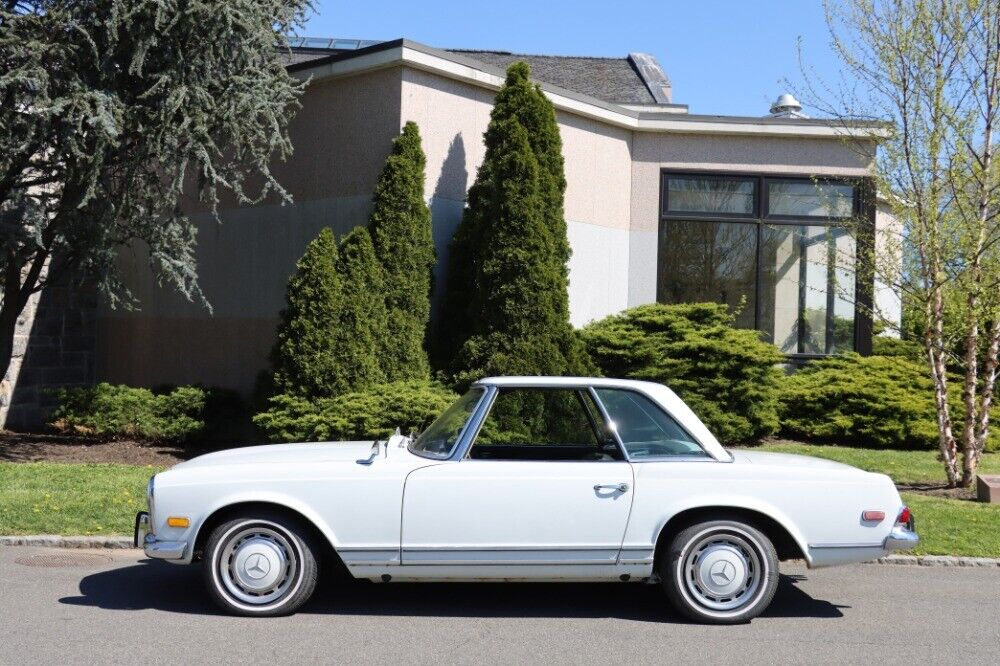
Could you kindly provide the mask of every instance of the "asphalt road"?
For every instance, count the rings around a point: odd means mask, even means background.
[[[1000,625],[997,620],[1000,570],[867,565],[812,571],[796,565],[786,567],[778,593],[766,615],[740,627],[712,627],[688,624],[670,612],[656,587],[631,584],[389,584],[325,581],[306,610],[289,618],[249,619],[219,615],[203,593],[199,569],[146,560],[131,551],[74,551],[3,546],[0,550],[0,664],[159,663],[590,663],[606,665],[640,663],[862,663],[870,664],[959,663],[997,663],[1000,659]]]

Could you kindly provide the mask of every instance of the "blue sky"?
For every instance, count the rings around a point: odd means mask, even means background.
[[[531,0],[474,1],[432,0],[345,2],[341,0],[317,0],[316,12],[302,32],[308,36],[383,39],[405,37],[437,47],[495,49],[515,52],[568,55],[625,56],[629,51],[651,52],[660,62],[673,84],[674,102],[688,104],[692,113],[762,116],[783,88],[782,79],[801,81],[796,43],[802,37],[807,60],[824,79],[836,78],[837,62],[831,51],[820,0],[667,0],[653,1],[615,0]]]

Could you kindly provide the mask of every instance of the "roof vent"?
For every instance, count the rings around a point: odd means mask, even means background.
[[[782,93],[772,105],[770,109],[770,116],[778,118],[808,118],[808,116],[802,112],[802,106],[794,96],[788,93]]]

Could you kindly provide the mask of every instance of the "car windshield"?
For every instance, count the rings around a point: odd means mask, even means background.
[[[410,444],[410,451],[421,456],[441,459],[448,458],[451,454],[466,424],[484,392],[482,388],[473,388],[455,402],[446,410],[423,432]]]

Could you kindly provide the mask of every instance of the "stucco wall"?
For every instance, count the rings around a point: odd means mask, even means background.
[[[726,136],[714,136],[636,132],[633,139],[629,279],[629,306],[655,302],[659,194],[661,169],[703,170],[716,172],[846,176],[863,176],[869,174],[870,162],[865,147],[854,147],[838,139]]]
[[[310,85],[303,98],[303,106],[289,128],[295,151],[290,161],[273,164],[274,174],[295,198],[292,206],[273,203],[249,207],[224,206],[221,210],[222,225],[201,211],[192,215],[199,228],[197,255],[200,284],[213,308],[212,313],[154,282],[142,249],[125,251],[119,259],[128,283],[140,303],[140,311],[130,312],[102,307],[97,320],[97,379],[139,385],[197,382],[251,391],[257,372],[266,367],[287,280],[308,242],[326,225],[339,234],[367,221],[372,188],[400,126],[400,69],[395,68]]]

